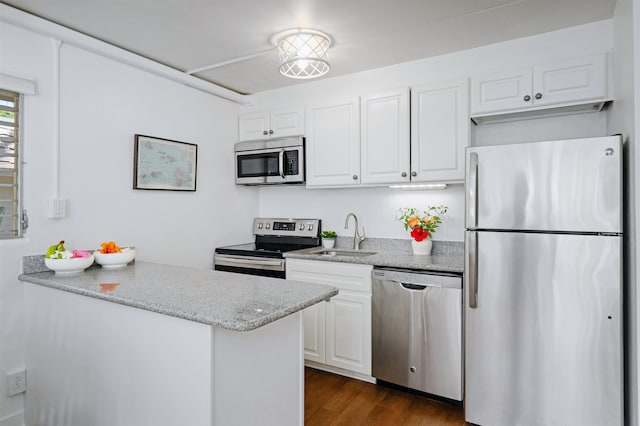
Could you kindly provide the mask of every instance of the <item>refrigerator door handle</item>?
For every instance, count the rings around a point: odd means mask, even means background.
[[[469,158],[469,168],[468,172],[469,178],[467,196],[468,213],[467,220],[467,228],[472,229],[477,228],[478,193],[477,195],[478,187],[478,154],[475,152],[471,152]]]
[[[478,249],[477,232],[473,231],[469,231],[467,245],[468,243],[467,256],[468,284],[468,292],[469,308],[477,308],[478,286],[478,261],[477,257],[478,253]]]

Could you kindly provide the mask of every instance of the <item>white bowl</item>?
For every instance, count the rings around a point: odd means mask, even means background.
[[[125,248],[119,253],[109,253],[105,254],[98,251],[94,252],[96,262],[104,268],[111,268],[111,269],[124,267],[130,262],[134,260],[135,256],[135,250],[126,248]]]
[[[94,256],[93,254],[88,257],[80,258],[58,259],[53,259],[45,258],[45,263],[46,267],[54,271],[58,275],[67,275],[81,272],[93,264],[94,260]]]

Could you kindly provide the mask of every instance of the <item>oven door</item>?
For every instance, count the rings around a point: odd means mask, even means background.
[[[281,258],[271,258],[251,256],[247,256],[220,254],[216,253],[214,256],[214,269],[216,270],[239,273],[280,278],[285,278],[285,259]]]
[[[304,169],[304,150],[303,146],[294,147],[261,149],[249,151],[236,151],[235,155],[236,163],[236,184],[254,185],[277,184],[299,184],[304,183],[305,176]]]

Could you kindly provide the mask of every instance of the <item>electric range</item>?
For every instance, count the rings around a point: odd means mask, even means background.
[[[242,244],[216,248],[214,256],[214,269],[224,271],[281,278],[286,276],[284,252],[320,246],[321,219],[265,218],[255,218],[253,225],[253,232],[255,239],[254,243]]]

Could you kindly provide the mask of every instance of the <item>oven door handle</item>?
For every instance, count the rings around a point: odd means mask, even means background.
[[[278,164],[279,170],[279,174],[282,179],[285,179],[284,162],[284,157],[285,149],[281,149],[279,153],[279,160]]]
[[[245,265],[273,266],[281,266],[285,260],[282,259],[277,259],[271,260],[251,258],[252,259],[234,257],[230,256],[220,255],[216,255],[217,259],[223,260],[227,262]]]

